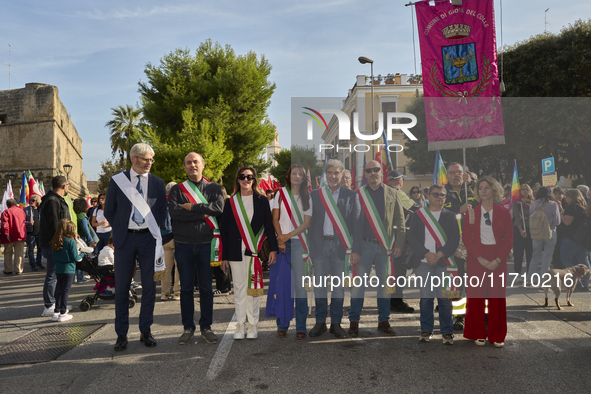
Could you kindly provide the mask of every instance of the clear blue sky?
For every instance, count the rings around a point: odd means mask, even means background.
[[[374,59],[374,74],[415,73],[410,7],[405,7],[406,0],[377,1],[331,0],[326,1],[310,0],[290,2],[265,0],[241,1],[167,1],[163,0],[82,2],[71,0],[51,2],[32,0],[7,1],[3,6],[0,28],[0,60],[4,65],[0,77],[0,90],[8,89],[8,43],[12,47],[10,88],[23,88],[26,83],[37,82],[55,85],[83,141],[83,170],[89,180],[96,180],[100,171],[100,162],[111,157],[108,130],[103,126],[111,117],[111,108],[119,105],[139,103],[138,81],[145,80],[143,70],[147,62],[157,64],[162,56],[177,48],[190,48],[193,52],[200,43],[209,38],[222,44],[230,44],[239,55],[251,50],[266,57],[274,67],[270,78],[277,86],[269,112],[270,120],[275,123],[280,134],[280,146],[290,146],[290,97],[344,97],[353,85],[357,74],[369,74],[369,65],[360,65],[356,59],[362,55]],[[544,12],[547,8],[548,31],[555,33],[578,19],[591,19],[591,2],[587,0],[552,1],[546,0],[505,0],[503,4],[503,39],[505,46],[544,32]],[[495,7],[498,47],[501,43],[500,0],[495,0]],[[417,41],[417,71],[421,73]]]

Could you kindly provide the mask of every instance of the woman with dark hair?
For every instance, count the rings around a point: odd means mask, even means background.
[[[297,339],[304,339],[306,335],[306,322],[308,309],[306,288],[302,285],[302,278],[307,275],[311,277],[311,262],[307,257],[309,246],[306,229],[311,225],[312,207],[308,189],[307,177],[303,166],[294,163],[286,174],[286,182],[287,186],[278,190],[273,201],[273,223],[277,236],[278,246],[281,251],[291,256],[291,268],[293,272],[295,281],[295,297],[296,335]],[[280,338],[286,337],[289,326],[289,322],[284,326],[277,317],[277,333]]]
[[[427,206],[427,203],[423,194],[420,187],[416,186],[412,186],[409,192],[409,197],[414,201],[413,205],[417,208],[421,208]]]
[[[561,215],[561,218],[565,226],[563,234],[563,238],[560,250],[560,255],[562,263],[565,268],[571,267],[578,264],[583,264],[590,268],[589,253],[585,248],[574,241],[574,235],[590,213],[583,195],[577,188],[566,192],[567,207]],[[589,277],[585,275],[581,280],[582,289],[589,292]]]
[[[98,202],[97,206],[93,212],[92,225],[96,228],[96,232],[99,239],[99,241],[95,248],[95,254],[97,254],[101,251],[104,246],[108,245],[108,240],[111,235],[111,227],[108,221],[104,215],[104,210],[106,195],[107,194],[101,193],[98,198]]]
[[[563,221],[558,225],[556,229],[557,236],[557,240],[553,254],[552,267],[556,269],[561,269],[565,268],[561,261],[560,252],[561,247],[566,227]],[[568,205],[565,197],[565,193],[564,189],[558,186],[553,189],[552,194],[554,200],[557,204],[561,216]]]
[[[79,237],[90,247],[95,247],[97,243],[95,241],[93,236],[93,232],[85,212],[87,211],[88,205],[85,199],[80,198],[73,201],[73,208],[76,215],[76,220],[78,232]],[[77,269],[75,281],[78,283],[83,283],[87,281],[84,277],[83,271]]]
[[[558,206],[552,198],[550,189],[544,186],[539,188],[535,199],[530,206],[530,228],[532,240],[533,251],[527,274],[528,282],[531,283],[532,277],[537,271],[538,264],[541,256],[542,262],[540,277],[549,270],[553,254],[557,239],[556,227],[561,223],[561,219]],[[546,215],[550,229],[550,239],[538,239],[534,231],[535,225],[533,219],[534,211],[541,211]],[[533,283],[543,283],[536,279]]]
[[[467,277],[470,279],[475,277],[483,281],[475,285],[471,279],[466,285],[467,300],[464,337],[475,341],[477,346],[484,346],[487,338],[494,346],[499,348],[504,347],[504,342],[507,332],[506,295],[504,283],[507,283],[507,260],[513,245],[513,228],[510,212],[494,202],[502,200],[503,190],[500,184],[493,178],[486,176],[477,181],[475,185],[476,199],[481,203],[472,210],[468,210],[464,215],[462,238],[467,250]],[[488,320],[485,313],[486,300],[488,300]]]
[[[234,284],[234,295],[237,324],[233,339],[256,339],[258,335],[257,327],[259,319],[260,301],[259,297],[263,295],[263,285],[262,266],[258,255],[266,236],[270,245],[269,264],[273,264],[276,259],[278,248],[269,203],[265,195],[261,193],[257,185],[256,169],[250,167],[241,167],[237,173],[234,184],[236,192],[225,204],[220,229],[223,248],[222,253],[222,268],[224,272],[231,266]],[[249,324],[246,328],[247,319]]]

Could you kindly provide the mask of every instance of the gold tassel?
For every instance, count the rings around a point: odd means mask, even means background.
[[[385,294],[395,294],[396,292],[396,287],[394,286],[386,286],[385,292],[387,293]]]
[[[445,298],[451,299],[455,299],[460,297],[460,291],[455,291],[445,290],[446,289],[442,290],[442,296]]]
[[[251,288],[247,289],[247,295],[250,296],[256,297],[265,295],[264,294],[264,289],[260,288],[261,289],[249,289]]]
[[[159,271],[155,271],[153,276],[153,280],[156,281],[160,281],[164,279],[165,275],[165,270],[161,270]]]

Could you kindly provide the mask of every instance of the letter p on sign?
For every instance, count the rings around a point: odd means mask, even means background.
[[[543,173],[552,172],[556,171],[555,170],[554,159],[552,156],[551,158],[549,158],[542,160],[542,163]]]

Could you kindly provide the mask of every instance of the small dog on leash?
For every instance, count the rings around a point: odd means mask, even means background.
[[[550,286],[545,288],[545,302],[544,306],[549,306],[548,301],[548,293],[551,288],[555,295],[555,302],[558,310],[563,310],[559,303],[559,297],[561,293],[561,288],[563,287],[567,290],[566,294],[567,304],[569,306],[574,306],[571,301],[571,296],[576,286],[579,279],[584,276],[591,274],[591,272],[588,267],[582,264],[581,264],[564,269],[551,269],[546,272],[551,275]],[[565,278],[569,278],[573,281],[571,286],[567,286],[565,282]],[[558,278],[555,276],[558,275]]]

